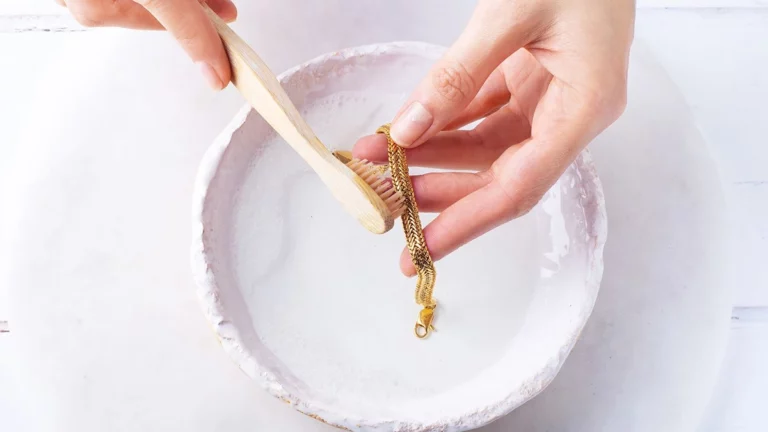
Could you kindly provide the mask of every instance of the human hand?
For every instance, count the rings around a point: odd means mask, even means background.
[[[557,180],[589,142],[618,118],[625,108],[629,50],[633,39],[635,5],[633,0],[480,0],[468,25],[457,41],[435,65],[395,116],[391,130],[392,139],[405,148],[409,165],[472,171],[466,172],[432,173],[412,178],[419,210],[441,214],[423,230],[432,258],[438,260],[475,238],[502,224],[528,212]],[[354,157],[375,162],[387,162],[386,139],[381,135],[371,135],[358,141],[353,150]],[[406,248],[401,255],[400,266],[404,274],[412,276],[416,273]],[[480,118],[485,118],[474,130],[456,130]]]
[[[231,73],[229,61],[220,38],[213,25],[201,6],[199,0],[55,0],[61,5],[67,8],[79,23],[88,27],[106,26],[136,29],[167,29],[192,59],[200,68],[203,75],[210,86],[216,90],[224,88],[230,81]],[[209,7],[225,21],[231,22],[237,17],[237,9],[230,0],[205,0]]]

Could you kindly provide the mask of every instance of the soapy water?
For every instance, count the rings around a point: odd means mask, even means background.
[[[414,299],[415,280],[400,275],[398,261],[406,242],[400,225],[385,235],[372,235],[346,213],[310,168],[256,113],[243,111],[210,149],[200,179],[202,236],[196,246],[195,269],[207,313],[229,355],[248,374],[275,396],[295,405],[304,413],[352,428],[412,429],[429,422],[438,429],[481,424],[533,397],[557,372],[591,310],[599,284],[605,229],[601,190],[588,154],[580,156],[530,213],[483,236],[437,263],[435,332],[422,341],[412,333],[420,310]],[[389,121],[438,55],[420,46],[402,49],[395,45],[384,49],[377,46],[337,53],[288,71],[281,83],[318,136],[330,150],[350,149],[356,140]],[[421,213],[426,226],[436,215]]]
[[[398,263],[405,241],[399,221],[389,233],[379,236],[368,233],[345,213],[311,169],[278,137],[272,136],[252,163],[237,194],[231,222],[232,269],[262,345],[309,389],[345,403],[401,403],[446,392],[470,380],[501,359],[525,317],[527,305],[540,279],[540,261],[549,248],[548,226],[530,214],[502,226],[436,263],[437,277],[434,295],[439,304],[434,325],[437,331],[424,341],[412,335],[419,309],[414,300],[415,281],[400,274]],[[389,120],[407,95],[398,93],[377,94],[375,98],[366,93],[346,91],[326,95],[305,106],[302,113],[321,140],[331,149],[350,149],[356,140]],[[421,213],[424,226],[436,215]]]

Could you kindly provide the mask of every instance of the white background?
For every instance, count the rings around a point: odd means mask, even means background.
[[[734,315],[728,353],[715,397],[701,431],[768,431],[768,374],[764,365],[768,364],[768,252],[768,127],[768,40],[768,0],[640,0],[636,36],[646,41],[683,92],[720,168],[721,178],[732,215],[735,257]],[[15,101],[23,100],[48,59],[60,48],[81,38],[96,37],[94,32],[82,29],[52,0],[0,0],[0,163],[0,171],[4,170],[14,149],[14,138],[6,125],[16,124],[20,114],[13,109]],[[2,334],[0,334],[0,419],[11,416],[3,410],[4,402],[2,360]],[[6,311],[0,302],[0,322]]]

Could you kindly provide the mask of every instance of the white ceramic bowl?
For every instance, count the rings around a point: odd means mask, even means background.
[[[358,431],[427,431],[468,430],[495,420],[538,394],[557,374],[592,311],[602,275],[606,220],[603,192],[589,153],[584,151],[530,214],[498,228],[438,263],[436,331],[426,340],[417,340],[411,332],[419,309],[413,300],[414,281],[400,275],[397,264],[404,241],[399,223],[388,235],[376,236],[368,233],[346,214],[300,158],[248,107],[244,107],[210,148],[200,166],[195,195],[193,265],[204,310],[226,350],[243,371],[276,396],[302,412],[332,425]],[[350,149],[355,140],[388,120],[444,49],[419,43],[395,43],[355,48],[325,55],[281,74],[280,81],[322,141],[332,149]],[[433,216],[421,214],[427,223]]]

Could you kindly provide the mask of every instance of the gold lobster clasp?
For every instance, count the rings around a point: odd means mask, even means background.
[[[432,323],[434,315],[434,307],[425,307],[420,311],[419,318],[414,328],[415,334],[418,338],[423,339],[427,337],[431,331],[435,331]]]

